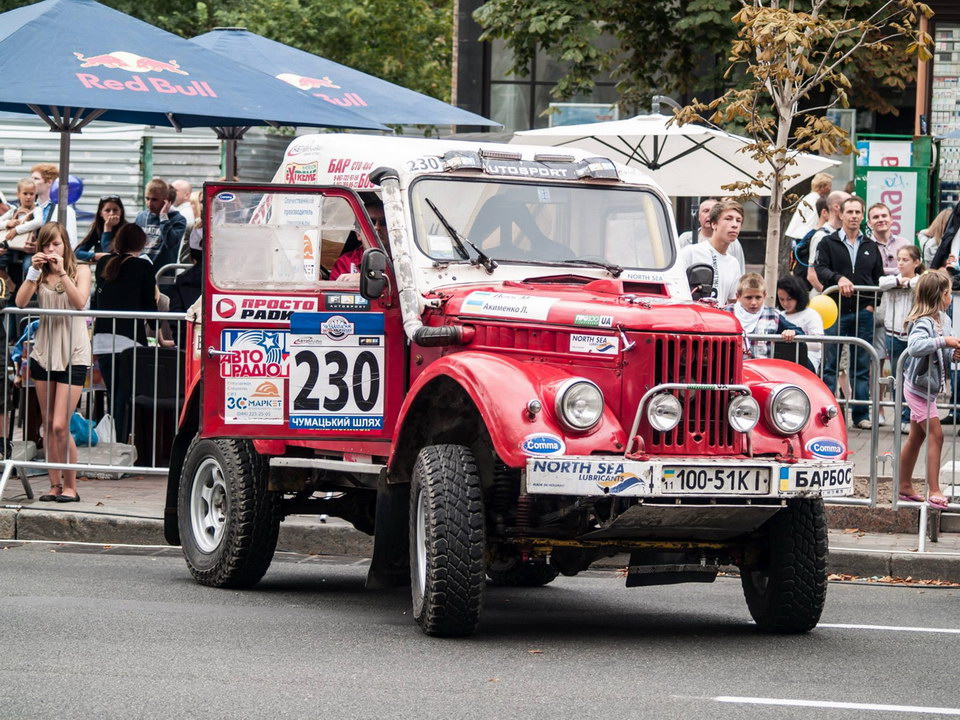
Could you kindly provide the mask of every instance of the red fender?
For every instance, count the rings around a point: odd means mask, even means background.
[[[849,453],[847,441],[847,429],[842,415],[826,421],[823,410],[831,405],[839,408],[839,402],[819,377],[794,362],[769,359],[745,361],[743,375],[745,384],[749,385],[761,408],[761,421],[751,434],[754,454],[785,453],[788,439],[793,445],[793,453],[802,458],[819,458],[846,459]],[[773,388],[782,384],[793,384],[805,391],[809,397],[811,407],[810,418],[805,428],[795,436],[786,437],[772,430],[766,421],[766,402]],[[814,443],[818,440],[831,440],[839,444],[839,448],[829,443]],[[817,445],[817,452],[811,449],[811,445]]]
[[[622,454],[625,446],[625,432],[607,404],[600,422],[592,429],[584,433],[573,433],[562,426],[555,413],[554,404],[557,388],[563,381],[579,376],[564,369],[545,364],[525,362],[481,352],[463,351],[440,358],[419,375],[407,394],[397,421],[396,439],[400,437],[410,408],[426,385],[440,377],[450,378],[463,388],[478,409],[492,440],[496,452],[502,461],[512,467],[523,467],[531,454],[523,453],[521,445],[527,437],[546,434],[561,438],[565,447],[556,455],[588,455],[598,451],[611,454]],[[543,410],[531,418],[526,411],[528,400],[540,400]],[[389,461],[392,467],[398,444],[395,440]]]

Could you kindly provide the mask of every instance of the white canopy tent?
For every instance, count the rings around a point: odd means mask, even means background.
[[[770,166],[755,162],[745,148],[751,142],[747,138],[695,124],[678,125],[669,115],[651,114],[615,121],[554,127],[517,132],[511,142],[525,145],[538,144],[558,147],[571,146],[592,152],[629,166],[640,166],[659,183],[670,196],[706,197],[731,194],[720,187],[734,182],[750,180],[762,172],[770,173]],[[803,153],[791,153],[797,164],[790,167],[787,174],[797,175],[786,183],[786,189],[819,172],[826,171],[840,163],[830,159]],[[754,191],[761,196],[769,195],[769,188],[759,188]]]

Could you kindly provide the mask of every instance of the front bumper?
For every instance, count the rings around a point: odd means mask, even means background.
[[[853,463],[848,461],[807,459],[789,463],[767,458],[729,457],[718,458],[692,457],[672,457],[643,461],[626,459],[620,456],[558,456],[528,459],[524,475],[525,489],[528,494],[549,494],[553,495],[643,497],[748,499],[806,497],[835,497],[852,495],[854,491]]]

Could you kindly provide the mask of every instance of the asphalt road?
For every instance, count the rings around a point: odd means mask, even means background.
[[[831,584],[822,626],[804,637],[763,636],[750,623],[737,578],[720,578],[715,584],[627,590],[613,572],[590,572],[535,590],[489,588],[480,632],[471,639],[441,640],[424,637],[410,618],[408,592],[364,592],[366,561],[280,556],[256,590],[238,592],[204,588],[193,583],[180,556],[174,550],[85,548],[40,544],[0,546],[0,717],[5,718],[391,718],[588,718],[836,718],[960,716],[957,688],[960,590]]]

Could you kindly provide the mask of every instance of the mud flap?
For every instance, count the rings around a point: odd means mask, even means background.
[[[373,554],[366,582],[366,589],[381,589],[401,587],[410,585],[408,516],[409,510],[409,484],[389,484],[384,472],[377,482],[377,491]]]

